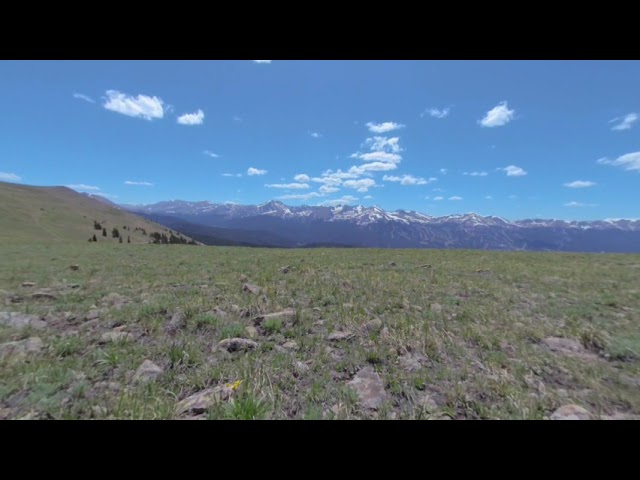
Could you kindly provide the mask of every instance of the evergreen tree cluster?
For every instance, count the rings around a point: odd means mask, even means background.
[[[174,235],[172,232],[168,237],[165,233],[153,232],[149,235],[152,239],[151,243],[156,244],[181,244],[198,245],[194,240],[188,240],[180,235]]]

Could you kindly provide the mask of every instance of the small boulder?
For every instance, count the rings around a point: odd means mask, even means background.
[[[220,341],[218,344],[221,348],[228,351],[228,352],[245,351],[256,348],[258,345],[258,343],[252,340],[240,338],[230,338]]]
[[[281,346],[286,350],[297,350],[299,347],[299,345],[294,341],[287,341]]]
[[[254,325],[258,325],[262,324],[265,320],[274,319],[280,319],[285,320],[289,319],[294,318],[296,314],[295,310],[291,309],[287,309],[282,311],[268,314],[260,315],[254,317],[252,321],[253,321]]]
[[[551,415],[550,420],[592,420],[593,417],[589,411],[580,406],[573,404],[569,404],[563,406],[558,409]]]
[[[18,341],[8,342],[0,344],[0,359],[4,359],[6,357],[11,357],[12,360],[24,359],[27,355],[39,353],[43,347],[43,341],[38,337],[32,337],[27,339]]]
[[[176,407],[177,414],[183,414],[188,413],[197,415],[204,413],[210,408],[219,402],[227,400],[233,392],[232,388],[222,385],[224,386],[218,386],[204,390],[188,397],[179,402]]]
[[[364,327],[367,332],[378,332],[382,329],[383,325],[383,324],[382,320],[378,318],[375,318],[365,324]]]
[[[139,367],[136,371],[133,377],[133,381],[137,383],[147,383],[155,380],[163,373],[163,369],[151,361],[146,359]]]
[[[78,266],[80,265],[74,264],[72,265],[70,265],[69,268],[73,271],[78,271],[80,267]]]
[[[247,326],[245,329],[249,338],[253,339],[258,337],[259,335],[259,333],[257,329],[253,326]]]
[[[259,295],[261,291],[260,287],[257,286],[253,284],[245,283],[242,288],[243,291],[249,293],[256,295]]]
[[[42,290],[37,292],[36,292],[31,295],[31,298],[35,299],[56,300],[57,296],[50,291],[48,290]]]
[[[372,367],[364,367],[357,374],[347,385],[354,390],[358,395],[360,404],[364,407],[369,409],[376,410],[382,405],[387,398],[383,383],[379,376]]]
[[[341,341],[349,340],[353,337],[353,333],[348,331],[334,331],[327,336],[327,340],[336,342]]]
[[[589,352],[584,348],[580,342],[571,339],[558,337],[548,337],[542,340],[543,345],[549,350],[556,353],[568,356],[587,358],[588,357],[594,358],[598,356]]]
[[[23,287],[28,288],[36,286],[36,283],[28,281],[23,281],[21,285]]]
[[[290,272],[291,270],[291,266],[283,266],[285,267],[281,267],[280,270],[281,273],[286,274]]]
[[[15,312],[0,312],[0,324],[11,327],[20,329],[28,327],[31,327],[35,329],[41,329],[46,327],[46,323],[37,316]]]
[[[106,332],[101,336],[101,343],[119,342],[123,342],[133,340],[133,335],[129,333],[122,331],[112,331]]]

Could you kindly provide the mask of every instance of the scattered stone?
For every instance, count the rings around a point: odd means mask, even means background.
[[[281,273],[286,274],[290,272],[291,268],[291,266],[284,266],[286,267],[281,267],[280,270]]]
[[[94,404],[91,408],[92,413],[94,417],[102,417],[106,416],[107,412],[107,408],[103,406],[95,405]]]
[[[422,367],[421,361],[423,360],[423,357],[416,355],[409,354],[405,354],[398,358],[399,363],[402,369],[408,372],[413,372],[421,369]]]
[[[598,356],[588,352],[578,341],[566,338],[554,337],[549,337],[542,340],[542,342],[547,348],[553,352],[569,356],[588,358],[586,357],[595,358]]]
[[[383,324],[382,320],[378,318],[374,318],[374,319],[368,322],[364,325],[365,330],[368,332],[377,332],[381,330],[383,326]]]
[[[244,351],[258,347],[258,343],[252,340],[240,338],[231,338],[220,341],[218,345],[229,352]]]
[[[71,264],[69,268],[73,271],[76,271],[80,269],[79,265],[75,264],[72,265]]]
[[[430,305],[430,310],[431,310],[436,313],[441,313],[442,311],[442,307],[440,304],[436,303]]]
[[[32,287],[36,286],[36,283],[28,281],[23,281],[25,282],[22,282],[21,286],[26,288],[28,287]]]
[[[216,307],[211,311],[212,315],[219,317],[226,317],[227,315],[227,313],[218,307]]]
[[[396,262],[392,261],[391,263],[390,261],[388,265],[391,267],[393,267],[397,266]]]
[[[388,327],[384,326],[386,327],[383,327],[380,333],[380,336],[385,339],[389,338],[390,334]]]
[[[25,358],[27,355],[39,353],[43,347],[43,341],[38,337],[32,337],[27,339],[18,341],[8,342],[0,344],[0,359],[4,359],[5,357],[10,356],[14,360]]]
[[[416,404],[423,409],[430,413],[438,410],[438,406],[436,402],[429,393],[423,393],[417,400]]]
[[[306,364],[305,363],[300,361],[297,361],[294,363],[294,367],[297,372],[301,374],[306,372],[310,370],[310,367]]]
[[[300,347],[299,346],[296,341],[286,341],[282,346],[284,349],[289,350],[296,350]]]
[[[257,329],[253,326],[247,326],[245,329],[249,338],[253,339],[258,337],[259,335],[259,333]]]
[[[332,341],[340,341],[352,339],[353,335],[351,332],[347,331],[334,331],[327,336],[327,340]]]
[[[242,288],[244,292],[246,292],[251,293],[255,295],[259,295],[261,291],[260,287],[256,286],[257,285],[245,283]]]
[[[45,290],[41,290],[41,291],[36,292],[31,295],[31,298],[35,299],[39,299],[56,300],[57,296],[49,291]]]
[[[254,317],[252,321],[253,321],[254,325],[258,325],[262,324],[265,320],[274,319],[281,319],[286,320],[295,317],[296,313],[294,309],[287,309],[280,312],[271,313],[269,314],[261,315]]]
[[[551,415],[550,420],[592,420],[593,418],[590,412],[585,409],[584,408],[574,404],[570,404],[562,406],[558,409]]]
[[[177,414],[191,413],[197,415],[204,413],[216,403],[227,400],[231,395],[233,391],[231,388],[224,386],[218,386],[204,390],[188,397],[179,402],[176,407]]]
[[[424,309],[420,306],[416,305],[411,305],[411,308],[419,312],[422,312],[423,310]]]
[[[360,404],[366,408],[376,410],[383,404],[387,397],[384,389],[384,385],[379,376],[372,367],[363,367],[357,374],[347,385],[356,391],[358,395]]]
[[[126,341],[133,340],[133,336],[129,333],[121,331],[110,331],[102,334],[101,338],[101,342],[105,343],[112,342],[122,342]]]
[[[7,305],[21,303],[23,302],[23,298],[21,296],[12,294],[7,294],[5,300],[5,304]]]
[[[133,377],[133,381],[137,383],[147,383],[155,380],[163,373],[163,369],[151,361],[146,359],[140,366],[135,373]]]
[[[0,312],[0,324],[15,328],[22,328],[31,327],[37,329],[41,329],[46,327],[46,323],[37,316],[15,312]]]
[[[111,307],[117,309],[121,309],[124,305],[130,301],[128,298],[119,294],[114,292],[109,294],[102,299],[102,303],[104,306]]]
[[[165,327],[165,331],[168,333],[174,333],[184,326],[186,322],[186,318],[184,314],[181,310],[176,310],[172,315],[171,319]]]
[[[239,313],[241,309],[240,308],[238,305],[234,304],[232,304],[230,308],[231,311],[235,313]]]
[[[85,317],[85,320],[88,321],[95,320],[99,318],[100,316],[100,310],[96,309],[91,309],[87,314]]]
[[[95,384],[95,388],[101,390],[108,390],[113,392],[117,392],[121,390],[121,385],[116,382],[102,381]]]

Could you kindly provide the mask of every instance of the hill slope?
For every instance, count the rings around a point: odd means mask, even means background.
[[[33,243],[55,243],[85,242],[95,234],[98,242],[118,243],[120,239],[112,237],[112,230],[115,226],[126,243],[129,236],[132,243],[149,243],[151,232],[159,232],[169,235],[169,230],[165,227],[65,187],[39,187],[0,182],[0,244]],[[102,229],[98,230],[94,228],[94,221],[99,222],[102,227],[106,229],[107,237],[103,236]]]

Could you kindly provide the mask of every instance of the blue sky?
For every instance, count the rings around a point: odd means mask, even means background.
[[[569,219],[640,218],[640,61],[236,61],[0,61],[0,89],[3,99],[0,120],[0,180],[36,185],[68,185],[82,191],[102,194],[119,203],[147,203],[175,199],[254,204],[277,198],[290,205],[346,204],[379,205],[387,210],[404,209],[435,215],[471,212],[514,219],[536,217]]]

